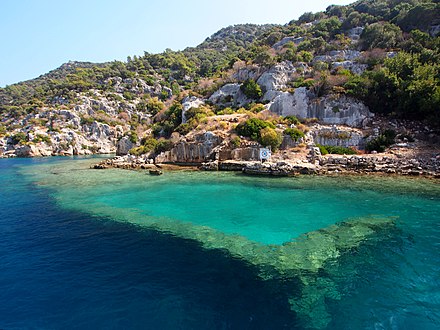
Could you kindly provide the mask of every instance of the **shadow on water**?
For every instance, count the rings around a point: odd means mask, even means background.
[[[4,255],[0,285],[0,298],[5,303],[0,309],[0,328],[119,328],[142,329],[297,329],[296,318],[290,307],[282,282],[274,280],[263,281],[258,276],[258,269],[236,258],[231,258],[225,250],[204,250],[198,242],[100,217],[92,218],[86,214],[58,209],[44,191],[32,187],[33,194],[23,198],[16,209],[12,208],[0,212],[3,219],[2,227],[11,229],[1,235],[0,251]]]

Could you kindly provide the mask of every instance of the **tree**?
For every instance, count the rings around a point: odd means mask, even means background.
[[[365,28],[361,36],[360,42],[363,50],[370,50],[376,48],[382,48],[389,49],[397,46],[399,42],[403,41],[402,32],[399,27],[393,24],[386,22],[378,22],[370,25]]]
[[[248,98],[253,99],[257,99],[261,98],[263,94],[260,86],[252,79],[248,79],[241,85],[240,89]]]
[[[261,129],[260,134],[261,137],[259,141],[263,146],[270,146],[272,150],[277,150],[281,144],[282,142],[282,137],[275,129],[268,127]]]

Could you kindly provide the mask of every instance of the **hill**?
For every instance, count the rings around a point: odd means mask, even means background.
[[[6,156],[23,156],[101,153],[111,152],[141,154],[166,161],[202,162],[208,159],[216,148],[229,157],[245,158],[244,151],[256,145],[271,146],[273,150],[304,150],[317,145],[341,147],[346,154],[348,148],[380,152],[397,142],[407,143],[413,140],[436,144],[436,131],[440,125],[439,41],[440,23],[440,5],[438,1],[361,0],[347,6],[329,6],[324,12],[308,13],[284,25],[238,25],[221,29],[198,46],[179,51],[167,50],[163,53],[129,56],[126,62],[117,61],[105,63],[70,62],[38,78],[0,89],[0,154]],[[176,148],[182,143],[186,145],[199,145],[195,156],[183,158]]]

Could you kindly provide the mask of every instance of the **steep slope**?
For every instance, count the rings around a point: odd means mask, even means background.
[[[286,149],[324,141],[328,144],[380,151],[394,142],[395,135],[417,137],[433,135],[432,129],[407,132],[412,127],[427,126],[415,123],[421,121],[440,127],[439,40],[440,4],[436,1],[374,1],[362,0],[347,6],[329,6],[325,12],[307,13],[285,25],[237,25],[220,30],[198,46],[179,51],[167,50],[163,53],[128,57],[127,62],[93,63],[71,62],[35,79],[0,89],[0,154],[23,156],[120,152],[144,153],[154,155],[171,149],[179,143],[202,143],[206,132],[212,132],[223,149],[231,150],[252,143]],[[253,118],[266,122],[248,136],[238,133],[234,123],[244,122]],[[338,128],[336,133],[325,133],[328,128],[309,126],[317,120],[324,125],[346,125],[364,128],[356,139],[350,129]],[[411,120],[395,131],[393,139],[380,142],[389,126],[389,118]],[[209,156],[211,149],[202,149],[199,159]],[[372,122],[372,112],[386,119]]]

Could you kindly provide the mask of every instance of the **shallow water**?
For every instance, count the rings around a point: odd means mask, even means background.
[[[338,298],[322,300],[329,317],[327,329],[436,329],[440,327],[440,252],[440,188],[438,182],[423,179],[383,178],[335,178],[313,177],[289,178],[256,178],[227,173],[167,172],[158,178],[141,172],[117,170],[87,170],[90,160],[37,159],[0,160],[0,199],[5,206],[0,212],[0,254],[5,256],[0,267],[0,298],[8,303],[0,308],[0,328],[65,328],[84,327],[188,329],[303,328],[312,325],[290,310],[289,299],[308,294],[308,286],[299,285],[294,279],[275,276],[261,280],[258,254],[265,254],[254,247],[276,246],[296,239],[302,234],[359,217],[394,217],[399,231],[378,240],[367,240],[325,267],[313,280],[336,288]]]

